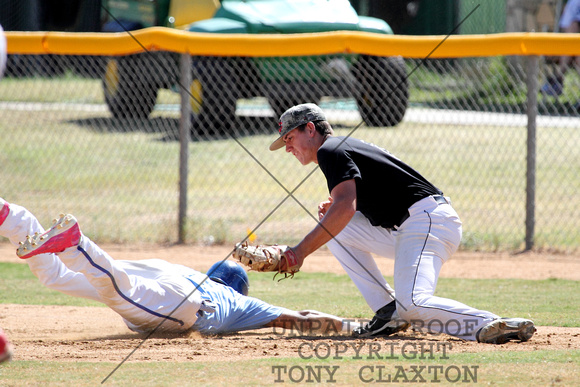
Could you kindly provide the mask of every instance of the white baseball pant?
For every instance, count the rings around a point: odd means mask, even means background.
[[[454,300],[434,296],[435,290],[441,267],[457,249],[460,242],[462,233],[461,222],[457,214],[450,204],[439,204],[431,197],[427,197],[412,205],[409,209],[410,216],[399,228],[391,230],[381,227],[372,226],[367,218],[358,211],[347,226],[334,239],[326,244],[355,284],[372,310],[376,311],[396,298],[397,304],[397,312],[401,318],[413,324],[416,329],[432,333],[445,333],[467,340],[476,340],[475,336],[479,328],[500,317],[490,312],[476,309]],[[387,284],[371,254],[395,259],[394,270],[394,290]]]
[[[193,291],[196,286],[184,276],[192,276],[199,284],[207,276],[192,269],[157,259],[134,261],[115,260],[83,234],[79,246],[72,247],[59,254],[42,254],[25,259],[31,270],[44,286],[72,296],[86,298],[104,303],[120,315],[129,328],[137,332],[148,332],[165,320],[159,330],[168,331],[185,331],[191,328],[197,319],[197,313],[201,306],[202,300],[199,291]],[[7,237],[15,247],[29,235],[45,231],[33,214],[24,207],[11,203],[9,214],[0,226],[0,235]],[[180,304],[181,306],[171,314]]]

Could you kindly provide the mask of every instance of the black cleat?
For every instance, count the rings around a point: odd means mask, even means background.
[[[401,331],[406,330],[410,324],[406,321],[401,319],[396,311],[396,305],[394,300],[393,302],[378,310],[372,320],[362,327],[354,329],[352,335],[356,338],[383,337],[389,336]]]

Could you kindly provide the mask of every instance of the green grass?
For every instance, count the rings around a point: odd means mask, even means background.
[[[418,370],[427,383],[435,382],[439,385],[453,385],[458,376],[461,383],[478,383],[511,386],[542,385],[573,385],[579,378],[580,351],[547,350],[525,351],[494,350],[470,353],[454,350],[452,341],[447,343],[447,352],[418,352],[412,341],[394,341],[394,352],[383,346],[379,352],[366,351],[347,356],[333,354],[327,357],[325,352],[303,351],[301,356],[289,358],[270,357],[252,360],[230,359],[226,368],[223,361],[189,362],[144,362],[130,361],[122,365],[106,383],[107,385],[162,386],[185,385],[265,385],[273,383],[314,383],[344,385],[358,385],[365,381],[384,381],[391,377],[391,383],[417,384],[410,383]],[[523,280],[470,280],[441,278],[435,295],[452,298],[499,314],[533,318],[537,325],[567,326],[580,327],[580,282],[552,279],[539,281]],[[349,317],[371,317],[368,308],[347,276],[324,273],[299,273],[294,279],[275,283],[269,274],[250,273],[251,295],[272,303],[295,309],[314,309]],[[14,361],[0,366],[1,385],[12,386],[44,385],[49,386],[71,385],[78,386],[98,385],[116,368],[117,363]],[[24,263],[0,263],[0,291],[2,303],[21,304],[94,306],[99,304],[67,296],[43,288]],[[312,345],[324,345],[327,341],[321,338]]]
[[[526,75],[526,58],[491,57],[487,58],[443,59],[428,60],[425,65],[418,66],[418,61],[413,62],[407,61],[407,73],[414,69],[413,76],[411,80],[410,103],[417,105],[435,106],[446,109],[453,105],[453,108],[463,110],[514,112],[525,112],[527,100]],[[538,110],[540,114],[552,114],[556,112],[564,115],[575,114],[575,106],[578,102],[578,95],[577,90],[580,83],[580,76],[577,71],[569,70],[566,75],[564,88],[562,95],[558,97],[548,97],[538,94]],[[540,71],[538,75],[538,87],[541,88],[547,78],[554,70],[555,65],[551,66],[540,62]]]
[[[90,300],[70,296],[44,287],[31,272],[27,264],[17,264],[0,262],[0,294],[2,294],[2,303],[11,304],[38,305],[55,305],[78,306],[104,306],[103,304]]]
[[[14,78],[8,77],[4,78],[0,84],[0,101],[23,102],[77,103],[96,104],[104,104],[104,97],[101,79],[84,78],[78,77],[68,71],[66,74],[60,77],[49,78],[40,76],[25,78]],[[162,90],[160,93],[158,103],[175,103],[179,104],[179,94],[168,90]]]
[[[556,279],[537,280],[503,279],[483,279],[471,280],[451,278],[440,278],[435,295],[456,300],[481,309],[488,310],[501,316],[532,318],[537,325],[580,327],[580,311],[577,307],[580,303],[580,282],[576,281]],[[250,273],[252,295],[272,303],[295,309],[311,309],[320,310],[337,315],[358,318],[371,318],[372,314],[348,276],[324,273],[300,273],[290,282],[274,283],[269,275]],[[393,284],[392,278],[387,278],[388,283]],[[312,298],[310,294],[317,294]]]
[[[418,370],[424,367],[416,381],[441,385],[476,384],[512,386],[547,385],[574,385],[580,376],[578,365],[580,361],[580,351],[547,351],[542,350],[516,353],[504,351],[477,353],[452,353],[447,356],[426,360],[399,357],[395,360],[382,360],[354,359],[350,357],[309,360],[294,358],[270,358],[266,359],[229,361],[227,367],[220,361],[177,363],[130,362],[125,364],[107,381],[106,385],[162,386],[185,385],[207,386],[246,385],[267,385],[277,383],[317,383],[339,385],[362,385],[362,380],[385,383],[390,374],[392,384],[422,385],[419,383],[411,383]],[[0,375],[5,385],[67,385],[84,386],[100,384],[116,365],[112,363],[60,362],[17,361],[4,365],[0,368]]]
[[[580,303],[580,282],[560,279],[534,280],[502,279],[486,279],[470,280],[450,278],[440,278],[438,285],[436,295],[457,300],[480,309],[488,310],[502,316],[532,318],[537,325],[580,327],[580,311],[577,307]],[[249,272],[251,286],[249,294],[275,305],[279,305],[295,310],[312,309],[350,318],[371,318],[372,314],[356,288],[348,276],[325,273],[300,273],[293,279],[288,279],[281,282],[272,281],[272,275]],[[2,294],[2,303],[41,305],[103,306],[97,302],[69,296],[44,288],[31,273],[26,264],[0,263],[0,294]],[[392,278],[387,278],[390,284],[394,283]]]

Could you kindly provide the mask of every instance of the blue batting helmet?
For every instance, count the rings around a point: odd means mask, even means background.
[[[249,279],[244,269],[238,264],[232,261],[227,260],[217,262],[211,266],[207,273],[209,278],[217,282],[230,287],[239,293],[247,296],[249,289]]]

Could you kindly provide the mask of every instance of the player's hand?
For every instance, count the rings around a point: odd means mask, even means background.
[[[332,197],[327,198],[330,200],[322,202],[318,205],[318,216],[319,220],[323,220],[322,219],[332,204],[333,200]]]
[[[299,258],[293,249],[286,245],[265,245],[252,246],[245,242],[236,245],[232,253],[233,258],[255,271],[264,272],[275,272],[285,274],[285,279],[289,276],[293,277],[296,272],[298,272],[303,263],[304,257]]]
[[[283,255],[284,259],[281,261],[280,268],[280,272],[296,272],[300,269],[303,264],[305,258],[298,255],[295,248],[289,248],[284,251]],[[289,263],[295,263],[290,269],[288,266]]]

